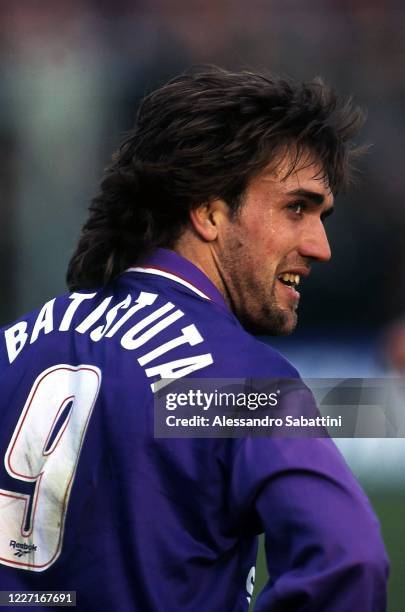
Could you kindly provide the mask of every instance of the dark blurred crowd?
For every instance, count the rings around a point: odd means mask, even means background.
[[[0,289],[0,323],[5,323],[64,291],[64,273],[69,256],[104,166],[123,133],[133,125],[137,103],[143,95],[172,76],[195,63],[213,63],[230,68],[265,68],[303,80],[319,75],[344,94],[352,94],[368,112],[368,121],[361,138],[372,145],[361,163],[358,186],[338,199],[336,213],[329,226],[334,256],[330,265],[319,267],[303,290],[301,323],[302,327],[377,329],[405,311],[405,230],[403,150],[405,139],[405,35],[405,7],[398,2],[372,2],[363,0],[295,2],[290,0],[214,1],[187,2],[158,0],[72,1],[0,2]]]

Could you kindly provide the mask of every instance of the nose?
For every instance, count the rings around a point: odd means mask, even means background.
[[[310,258],[315,261],[322,262],[326,262],[330,260],[331,256],[331,251],[325,228],[321,220],[319,218],[316,223],[311,224],[302,235],[302,239],[300,245],[300,254],[304,257]]]

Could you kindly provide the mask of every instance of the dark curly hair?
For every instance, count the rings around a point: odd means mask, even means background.
[[[352,104],[351,99],[342,100],[319,79],[304,83],[295,83],[269,74],[253,72],[232,72],[215,67],[193,69],[175,78],[143,99],[138,111],[135,127],[128,134],[105,171],[100,192],[91,202],[89,215],[68,268],[67,281],[70,289],[89,289],[105,284],[159,246],[172,247],[189,221],[189,210],[215,198],[222,198],[235,212],[243,201],[243,194],[250,180],[283,151],[295,151],[291,173],[304,155],[309,153],[320,163],[333,194],[350,181],[354,159],[359,151],[350,142],[364,121],[363,112]]]

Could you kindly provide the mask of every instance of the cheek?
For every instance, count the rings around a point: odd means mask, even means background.
[[[244,221],[245,236],[251,240],[257,247],[265,249],[269,252],[272,250],[277,250],[277,244],[279,240],[280,233],[285,233],[285,228],[284,228],[279,215],[272,209],[267,209],[264,211],[259,209],[251,211]]]
[[[283,249],[283,244],[278,233],[273,231],[271,232],[261,232],[257,234],[255,242],[255,248],[257,253],[261,259],[270,264],[272,263],[277,264],[278,261],[284,257],[285,253]]]
[[[284,258],[288,252],[288,246],[291,242],[291,238],[289,235],[289,228],[285,226],[285,222],[273,209],[261,210],[259,206],[257,209],[251,208],[246,216],[241,219],[239,236],[241,244],[239,255],[245,258],[245,266],[248,260],[259,268],[252,270],[256,277],[260,272],[261,266],[264,266],[268,272],[270,268],[276,268],[280,260]]]

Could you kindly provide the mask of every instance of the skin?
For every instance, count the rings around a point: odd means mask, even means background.
[[[237,214],[232,215],[228,206],[221,198],[202,205],[190,213],[190,226],[183,234],[175,246],[175,250],[181,255],[189,259],[207,275],[221,292],[230,308],[248,331],[277,335],[290,333],[295,328],[297,321],[297,311],[300,295],[296,288],[288,287],[278,279],[282,273],[299,274],[301,279],[309,274],[312,262],[326,262],[331,258],[331,253],[324,225],[325,217],[331,213],[333,208],[333,196],[326,181],[322,176],[322,168],[315,162],[304,160],[290,175],[291,157],[287,155],[275,166],[274,162],[252,179],[245,192],[242,205]]]

